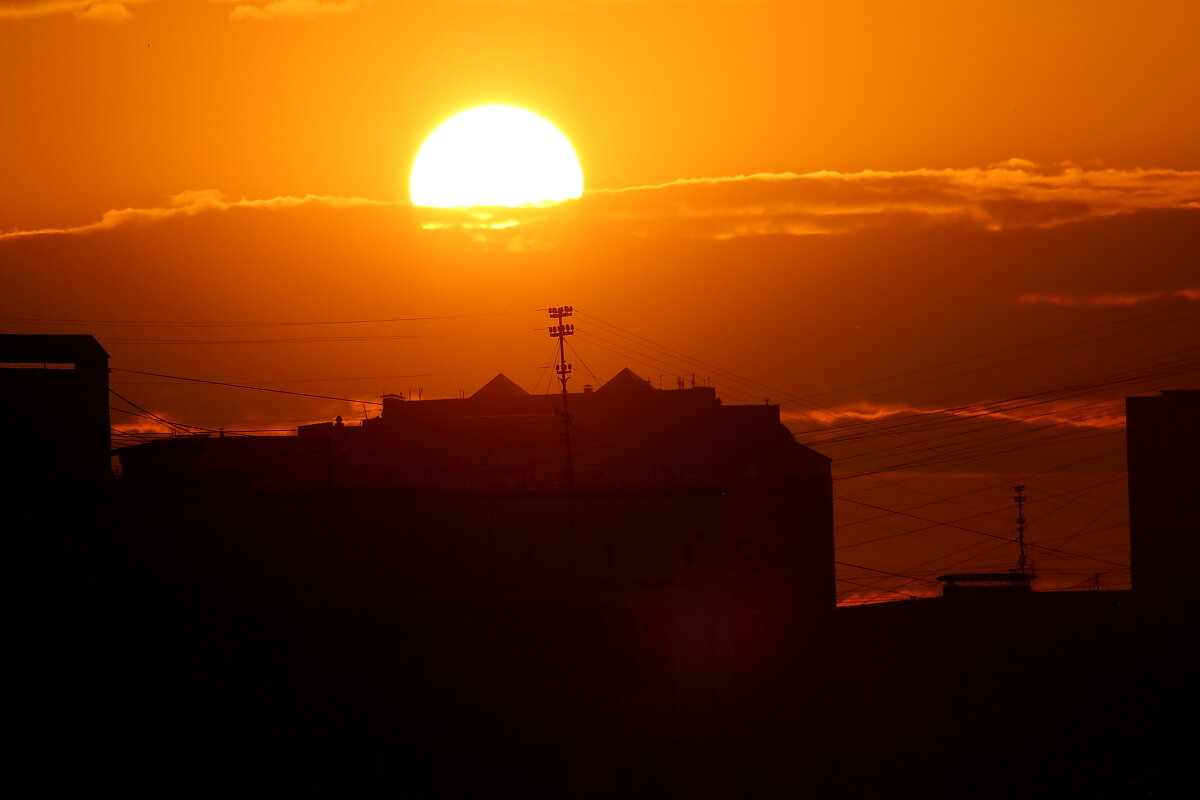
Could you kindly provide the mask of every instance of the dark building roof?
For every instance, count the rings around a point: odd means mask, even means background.
[[[93,336],[85,334],[0,334],[0,362],[9,363],[62,363],[81,364],[109,358],[108,354]]]

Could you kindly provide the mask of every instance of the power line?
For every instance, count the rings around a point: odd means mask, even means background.
[[[969,420],[973,418],[989,422],[998,421],[1003,424],[1025,422],[1044,416],[1035,409],[1051,401],[1057,396],[1065,396],[1083,389],[1095,389],[1129,384],[1168,374],[1176,375],[1180,361],[1168,365],[1164,364],[1136,372],[1132,375],[1125,374],[1106,381],[1093,380],[1081,386],[1061,387],[1007,400],[973,404],[955,409],[940,410],[943,414],[948,411],[956,412],[957,419],[944,419],[928,420],[928,415],[910,415],[898,425],[891,419],[886,426],[880,426],[875,421],[850,424],[845,428],[860,428],[863,432],[848,438],[875,437],[888,434],[903,427],[914,428],[911,419],[923,427],[942,427],[965,417]],[[659,354],[651,355],[641,352],[636,353],[637,360],[653,367],[662,364],[673,370],[680,369],[674,359],[680,357],[701,364],[715,372],[729,376],[739,383],[753,388],[770,389],[763,384],[715,367],[671,348],[666,347],[610,323],[597,319],[592,315],[585,315],[637,347],[643,342]],[[978,439],[963,440],[964,432],[954,431],[949,436],[960,440],[932,448],[926,442],[921,444],[906,444],[894,449],[906,450],[911,455],[921,452],[929,453],[952,448],[953,453],[938,455],[937,460],[942,461],[960,458],[966,448],[978,448],[980,443]],[[1037,433],[1066,424],[1107,416],[1106,412],[1114,403],[1106,400],[1073,406],[1074,409],[1088,409],[1100,406],[1100,412],[1080,415],[1065,419],[1055,419],[1052,424],[1037,426],[1037,431],[1025,431],[1018,435]],[[1150,321],[1149,325],[1155,325],[1175,318],[1164,320],[1157,314],[1145,314],[1130,320],[1124,320],[1041,340],[1045,343],[1079,336],[1095,330],[1131,322],[1137,322],[1150,317],[1159,317]],[[608,341],[604,344],[593,342],[604,349],[629,357],[631,350],[629,345]],[[1111,435],[1108,431],[1102,430],[1096,433],[1087,433],[1081,436],[1072,430],[1052,438],[1075,440],[1096,436]],[[1016,447],[993,448],[987,455],[998,455],[1032,446],[1034,443],[1026,443]],[[1030,409],[1030,412],[1013,418],[996,420],[997,414],[1011,415],[1014,410],[1022,407]],[[956,364],[1018,349],[1013,347],[950,363]],[[1003,436],[989,435],[984,441],[1011,443],[1013,438],[1009,433]],[[1030,356],[1026,356],[986,368],[993,368],[1024,360]],[[1085,342],[1075,342],[1053,350],[1071,349]],[[1006,537],[995,536],[981,531],[971,531],[1009,542]],[[1070,557],[1093,558],[1084,556],[1058,551]],[[890,514],[894,511],[878,506],[873,506]],[[929,463],[928,458],[910,463]],[[1088,337],[1102,339],[1111,338],[1112,334],[1099,337]],[[934,528],[941,524],[927,519]],[[1044,547],[1040,548],[1052,552],[1057,549]],[[1196,362],[1181,362],[1188,367]],[[1053,409],[1061,417],[1062,409]],[[872,455],[878,455],[878,448],[872,450]],[[781,393],[775,390],[771,390],[778,397]],[[1125,565],[1117,565],[1120,569],[1126,569]],[[1021,349],[1028,347],[1022,344]],[[943,367],[926,368],[939,369]],[[806,405],[812,405],[802,401]],[[849,502],[855,502],[845,498]]]
[[[113,372],[122,372],[132,374],[213,385],[296,396],[378,406],[382,406],[382,402],[300,392],[210,380],[119,368],[113,368]]]
[[[573,345],[568,342],[567,346],[570,348],[575,357],[581,361],[581,364],[588,373],[599,386],[602,383],[598,377],[590,368],[586,363]]]
[[[1114,325],[1135,322],[1158,316],[1163,318],[1150,321],[1147,325],[1133,329],[1134,331],[1189,318],[1193,312],[1185,308],[1181,313],[1167,314],[1157,311],[1098,325],[1078,331],[1057,335],[1021,345],[1015,345],[986,353],[896,375],[851,386],[827,391],[811,396],[825,396],[829,394],[870,385],[886,383],[897,377],[904,377],[937,370],[1016,350],[1023,350]],[[1022,362],[1035,356],[1027,355],[1015,359],[986,365],[967,371],[957,370],[950,374],[898,387],[889,387],[888,392],[895,392],[918,386],[922,387],[986,370]],[[1121,336],[1127,336],[1131,331],[1117,331],[1106,335],[1039,352],[1036,357],[1043,357],[1048,353],[1059,352]]]
[[[151,412],[134,402],[125,397],[115,390],[110,387],[109,393],[141,412],[141,414],[136,416],[142,416],[156,421],[167,426],[174,431],[180,429],[184,429],[195,426],[189,426],[171,422]],[[115,409],[110,406],[110,410],[122,411],[122,409]]]
[[[459,334],[449,334],[427,335],[416,335],[343,336],[337,337],[301,337],[250,339],[195,339],[105,338],[103,342],[111,344],[176,345],[236,345],[314,343],[331,343],[404,340],[434,338],[458,335]]]
[[[276,327],[371,324],[479,318],[509,315],[524,313],[520,311],[501,311],[484,313],[388,318],[335,320],[295,321],[213,321],[119,320],[59,319],[20,317],[0,317],[0,322],[55,325],[96,325],[126,327]]]
[[[1003,536],[957,525],[953,523],[945,523],[877,505],[842,497],[835,497],[834,499],[855,504],[930,523],[936,526],[954,529],[1002,540],[1006,542],[1015,542],[1016,540]],[[1027,546],[1061,554],[1074,558],[1082,558],[1108,564],[1128,569],[1128,565],[1116,562],[1061,550],[1041,545],[1030,544]]]
[[[889,534],[872,539],[839,546],[835,549],[842,550],[921,532],[947,524],[948,523],[931,523],[930,525],[906,531]],[[1053,494],[1044,496],[1042,500],[1047,500],[1067,496],[1123,480],[1122,476]],[[887,518],[894,514],[904,512],[888,511],[887,513],[834,526],[836,531],[850,526],[867,523]],[[971,514],[951,521],[951,524],[994,514],[1008,509],[1006,507]],[[940,500],[931,501],[911,507],[908,511],[938,502],[946,502],[983,491],[983,488]],[[853,502],[844,495],[837,499]],[[1029,477],[1035,477],[1044,473],[1035,473]]]
[[[1187,318],[1189,314],[1186,309],[1181,313],[1166,314],[1157,310],[1136,316],[1000,349],[995,351],[903,373],[895,376],[831,390],[803,398],[715,366],[633,332],[584,312],[579,314],[609,329],[611,333],[640,346],[653,348],[669,358],[681,358],[687,363],[698,364],[709,370],[745,386],[757,393],[765,391],[780,399],[780,404],[798,404],[814,410],[831,411],[814,403],[810,399],[868,385],[886,383],[895,378],[935,371],[951,366],[1016,350],[1027,351],[1032,347],[1086,334],[1108,327],[1150,320],[1146,328]],[[1052,349],[1048,352],[1072,348],[1125,334],[1113,333]],[[987,365],[971,372],[994,368],[1044,355],[1028,353],[1020,358],[998,364]],[[965,373],[957,370],[953,375],[927,380],[915,385],[925,386],[932,382],[939,382]],[[893,387],[892,391],[910,387]]]
[[[910,413],[877,419],[841,423],[803,434],[819,438],[832,431],[861,430],[863,435],[874,435],[882,424],[884,430],[903,429],[914,431],[939,425],[937,421],[930,421],[931,416],[946,415],[967,418],[986,417],[1020,408],[1031,408],[1050,403],[1058,399],[1077,396],[1082,392],[1127,385],[1165,377],[1175,377],[1200,369],[1200,359],[1184,358],[1162,363],[1140,371],[1083,383],[1076,383],[1003,399],[984,401],[939,409],[915,410]],[[839,439],[821,438],[822,442],[854,439],[861,435],[856,433]],[[1079,407],[1116,402],[1109,399],[1091,401]],[[1199,348],[1189,348],[1188,353]]]
[[[871,567],[836,560],[832,563],[836,565],[849,567],[878,573],[890,576],[903,578],[910,581],[920,581],[936,585],[937,581],[879,569]]]
[[[890,594],[896,594],[915,599],[921,599],[920,595],[915,595],[907,592],[879,587],[843,578],[835,578],[836,582],[853,585],[868,589],[874,592],[882,592]]]
[[[140,412],[109,406],[110,411],[121,413],[136,417],[148,419],[159,423],[166,426],[170,429],[172,436],[183,434],[189,434],[193,431],[202,431],[212,433],[218,433],[219,431],[212,429],[181,423],[176,423],[144,410]]]
[[[375,376],[339,377],[275,380],[260,380],[252,381],[253,384],[289,384],[339,382],[347,382],[373,380],[389,380],[434,377],[443,377],[468,374],[464,372],[446,372],[442,373],[422,373],[395,375]],[[155,382],[144,381],[124,381],[112,385],[151,385],[155,386],[172,385],[168,382],[159,381]]]

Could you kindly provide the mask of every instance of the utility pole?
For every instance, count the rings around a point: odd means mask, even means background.
[[[560,381],[563,407],[562,416],[566,454],[567,486],[568,490],[574,489],[573,466],[571,440],[571,418],[568,407],[568,395],[567,382],[573,366],[565,361],[565,337],[573,335],[575,326],[562,320],[573,315],[573,306],[561,306],[548,308],[549,316],[558,322],[549,328],[550,337],[558,339],[559,360],[554,369]]]
[[[1027,562],[1026,551],[1025,530],[1026,519],[1023,513],[1023,508],[1026,498],[1023,494],[1026,487],[1022,485],[1018,485],[1013,488],[1016,493],[1014,499],[1017,505],[1017,522],[1018,526],[1017,541],[1019,550],[1017,572],[1024,575],[1027,571]]]

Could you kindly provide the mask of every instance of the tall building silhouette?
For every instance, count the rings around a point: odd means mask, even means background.
[[[1182,723],[1200,713],[1200,691],[1194,678],[1200,665],[1200,605],[1193,586],[1195,570],[1200,561],[1200,390],[1175,390],[1152,396],[1126,398],[1126,416],[1131,564],[1134,595],[1137,601],[1144,687],[1148,708],[1150,740],[1164,765],[1159,769],[1177,786],[1189,785],[1189,795],[1197,790],[1194,767],[1199,749],[1194,735],[1178,735]]]
[[[42,335],[0,334],[0,410],[6,426],[3,478],[5,484],[49,490],[70,490],[107,485],[110,474],[110,429],[108,393],[108,355],[93,336],[54,334]]]
[[[1126,416],[1131,560],[1133,588],[1143,600],[1158,607],[1161,613],[1169,613],[1171,609],[1194,610],[1197,606],[1191,579],[1200,560],[1200,390],[1165,391],[1156,396],[1126,398]]]

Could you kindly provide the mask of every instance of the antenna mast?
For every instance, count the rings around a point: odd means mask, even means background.
[[[1018,485],[1013,488],[1016,493],[1014,499],[1017,505],[1017,524],[1018,562],[1016,571],[1021,574],[1025,574],[1027,570],[1026,541],[1025,537],[1026,531],[1025,527],[1026,521],[1023,512],[1023,506],[1027,499],[1023,494],[1026,487],[1022,485]]]
[[[558,339],[559,360],[555,367],[555,371],[561,384],[562,404],[562,418],[564,429],[564,439],[566,452],[567,488],[573,490],[573,466],[571,440],[571,418],[568,408],[568,397],[567,382],[573,366],[565,361],[565,337],[574,334],[574,324],[563,323],[563,319],[573,315],[573,306],[562,306],[548,308],[549,316],[558,323],[549,327],[549,336]]]

